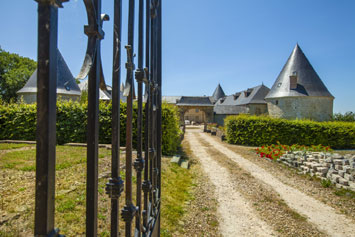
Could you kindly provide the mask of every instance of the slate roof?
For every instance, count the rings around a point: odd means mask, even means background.
[[[266,101],[264,100],[265,96],[269,93],[270,89],[264,85],[260,85],[255,87],[246,89],[248,90],[235,93],[235,94],[221,98],[215,103],[214,110],[215,114],[237,114],[244,113],[248,112],[245,105],[252,104],[266,104]]]
[[[162,101],[167,103],[170,104],[176,104],[178,100],[180,100],[182,96],[162,96]]]
[[[267,98],[291,97],[298,96],[313,96],[330,97],[334,98],[323,83],[310,63],[297,43],[283,68],[276,80],[270,91],[266,97]],[[290,76],[297,75],[297,87],[294,89],[290,89]]]
[[[108,91],[103,90],[99,88],[99,99],[102,100],[110,100],[112,99],[112,95],[109,90],[110,90],[110,88],[112,93],[112,88],[111,86],[107,86]],[[87,91],[88,89],[88,80],[85,80],[79,84],[80,89],[83,91]],[[127,98],[128,97],[123,96],[123,88],[124,87],[120,86],[120,99],[124,102],[126,102]]]
[[[221,86],[220,85],[219,83],[215,90],[212,96],[212,101],[215,102],[219,99],[226,96],[225,95],[225,94]]]
[[[68,95],[76,95],[80,96],[81,95],[81,91],[74,78],[63,57],[58,49],[57,50],[57,61],[58,59],[57,66],[57,94]],[[27,82],[24,87],[17,92],[18,94],[27,93],[37,93],[37,69],[36,69]]]
[[[211,98],[207,96],[182,96],[178,102],[177,103],[178,106],[213,106],[213,102],[209,99]]]

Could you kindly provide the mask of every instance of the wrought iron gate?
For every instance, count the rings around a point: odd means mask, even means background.
[[[111,177],[106,186],[106,192],[111,199],[111,236],[119,236],[119,200],[121,193],[125,190],[125,205],[121,212],[121,216],[125,223],[125,236],[160,236],[161,166],[161,66],[161,0],[138,0],[138,66],[135,70],[134,59],[134,42],[135,0],[129,0],[128,27],[128,43],[125,47],[127,56],[126,69],[126,79],[124,94],[127,98],[126,145],[126,173],[124,182],[120,176],[120,96],[121,52],[122,0],[112,0],[114,4],[113,50],[112,91],[112,164]],[[58,20],[58,10],[66,0],[36,0],[38,4],[38,60],[37,127],[36,180],[35,221],[34,236],[59,236],[59,230],[55,228],[54,214],[55,198],[56,127],[57,32]],[[105,88],[102,71],[100,45],[100,41],[105,37],[102,27],[103,21],[110,19],[107,15],[101,13],[101,0],[83,0],[85,4],[88,18],[88,25],[84,27],[84,31],[88,38],[88,42],[86,54],[82,68],[78,77],[83,78],[88,77],[88,116],[87,139],[87,178],[86,201],[86,236],[97,236],[98,179],[99,88]],[[133,110],[134,76],[138,86],[138,124],[137,159],[132,161],[132,126]],[[132,190],[132,167],[136,170],[137,190]],[[145,90],[145,118],[143,121],[143,85]],[[132,200],[132,196],[136,195],[136,204]]]

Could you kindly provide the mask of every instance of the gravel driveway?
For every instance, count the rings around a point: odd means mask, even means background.
[[[220,220],[220,232],[225,236],[347,236],[355,236],[355,224],[353,219],[345,215],[338,212],[333,208],[323,203],[293,187],[289,186],[281,181],[271,173],[232,150],[225,144],[198,129],[186,129],[185,138],[190,144],[194,156],[200,160],[204,171],[208,176],[211,183],[216,187],[216,191],[218,204],[218,212]]]

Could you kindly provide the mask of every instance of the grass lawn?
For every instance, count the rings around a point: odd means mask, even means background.
[[[0,143],[0,151],[5,150],[15,149],[25,147],[33,147],[36,145],[29,144],[11,143]]]
[[[33,236],[34,223],[35,167],[35,146],[23,144],[1,144],[0,157],[0,236]],[[85,234],[86,165],[86,147],[57,146],[56,183],[55,226],[60,229],[60,233],[69,236],[76,236]],[[162,201],[161,222],[162,236],[170,236],[183,227],[175,225],[185,214],[184,206],[186,202],[194,197],[189,192],[192,186],[193,173],[189,170],[183,169],[176,165],[170,163],[170,158],[163,158],[162,165]],[[110,222],[110,199],[105,193],[105,185],[110,177],[111,161],[111,151],[105,148],[100,148],[99,152],[98,227],[99,236],[109,236]],[[125,199],[124,194],[119,201],[121,209]],[[121,155],[121,165],[124,165],[124,155]],[[29,146],[29,149],[15,149]],[[124,169],[121,174],[124,179]],[[134,184],[133,190],[137,190]],[[122,228],[124,223],[120,221]]]

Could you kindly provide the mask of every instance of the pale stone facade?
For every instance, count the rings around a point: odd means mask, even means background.
[[[35,93],[23,93],[19,95],[19,99],[23,101],[24,103],[29,104],[36,103],[37,99],[37,94]],[[57,94],[57,100],[70,101],[80,101],[80,95],[65,95]]]
[[[251,104],[247,106],[248,108],[248,113],[252,115],[259,115],[266,114],[268,113],[268,109],[266,105],[264,104]]]
[[[305,96],[303,97],[286,97],[280,98],[266,99],[267,102],[269,115],[272,117],[291,119],[309,119],[317,121],[328,121],[331,119],[333,112],[333,97],[313,97]]]
[[[204,111],[199,109],[200,108],[194,108],[186,111],[184,115],[184,120],[189,120],[191,122],[202,123],[207,122],[206,118],[205,113]]]

